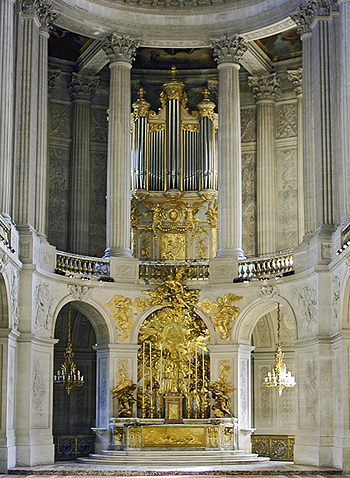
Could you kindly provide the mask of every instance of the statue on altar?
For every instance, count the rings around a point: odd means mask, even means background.
[[[130,381],[132,380],[125,380],[116,387],[112,391],[115,395],[111,398],[117,398],[118,400],[119,408],[118,417],[131,417],[132,409],[132,405],[137,401],[134,395],[134,391],[138,386]]]

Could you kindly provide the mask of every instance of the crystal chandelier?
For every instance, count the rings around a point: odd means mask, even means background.
[[[71,306],[69,303],[68,322],[68,334],[67,345],[66,350],[64,355],[65,359],[64,363],[62,363],[61,368],[57,371],[57,375],[54,375],[54,384],[62,385],[65,386],[68,396],[74,386],[81,387],[84,383],[84,377],[76,367],[76,365],[73,361],[74,352],[72,351],[71,330]]]
[[[292,376],[290,371],[287,371],[286,366],[283,362],[284,355],[281,349],[280,338],[280,305],[278,302],[277,313],[277,332],[278,340],[276,346],[276,351],[275,355],[276,361],[272,368],[271,373],[270,370],[264,380],[264,382],[266,387],[274,387],[278,390],[278,395],[281,396],[284,388],[290,388],[295,386],[296,384],[294,376]]]

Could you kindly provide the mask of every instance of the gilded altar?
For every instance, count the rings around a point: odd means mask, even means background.
[[[188,448],[193,449],[230,450],[234,450],[238,449],[238,427],[236,418],[208,419],[201,420],[191,419],[184,419],[182,424],[174,424],[168,425],[161,419],[121,418],[111,418],[109,427],[110,437],[110,449],[115,450],[152,449],[157,448],[164,449],[169,448],[184,449]]]

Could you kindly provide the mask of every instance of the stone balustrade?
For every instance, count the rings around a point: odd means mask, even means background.
[[[83,256],[57,251],[56,256],[56,271],[61,271],[66,274],[75,276],[75,275],[89,278],[93,277],[97,278],[102,277],[110,277],[109,268],[109,260],[86,256]]]

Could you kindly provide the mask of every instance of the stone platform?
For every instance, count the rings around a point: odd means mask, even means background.
[[[181,450],[172,448],[171,450],[164,449],[160,450],[132,450],[124,451],[108,450],[104,451],[100,454],[93,454],[86,458],[79,458],[78,461],[82,463],[99,464],[135,466],[154,463],[158,466],[192,466],[198,464],[202,466],[225,465],[234,465],[252,463],[261,463],[268,462],[270,458],[260,457],[256,454],[246,452],[238,450],[197,450],[191,449]]]

